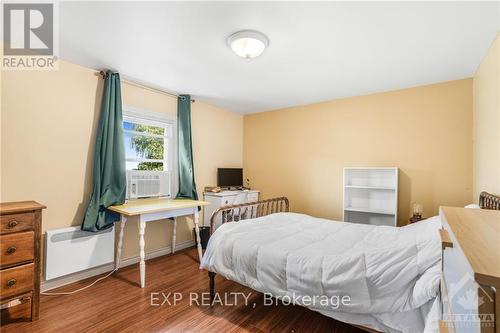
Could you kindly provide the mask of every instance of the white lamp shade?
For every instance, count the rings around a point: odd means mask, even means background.
[[[269,44],[268,38],[260,32],[246,30],[248,31],[241,31],[231,35],[228,39],[228,44],[233,51],[239,56],[245,58],[254,58],[262,54],[262,53]]]

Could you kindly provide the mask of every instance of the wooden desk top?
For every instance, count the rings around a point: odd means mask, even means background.
[[[167,211],[202,206],[210,204],[204,201],[185,199],[163,199],[155,198],[153,199],[140,199],[130,200],[126,203],[122,205],[111,206],[107,209],[127,216],[134,216],[143,214]]]
[[[454,207],[440,207],[440,214],[445,218],[466,257],[475,273],[475,277],[478,282],[489,285],[500,286],[500,211],[481,209],[470,209]]]

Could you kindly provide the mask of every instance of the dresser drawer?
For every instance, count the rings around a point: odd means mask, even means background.
[[[253,202],[258,201],[259,193],[249,193],[247,197],[247,201],[249,202]]]
[[[24,232],[2,235],[0,237],[0,263],[1,267],[11,266],[11,265],[24,262],[29,261],[34,259],[34,231],[28,231]]]
[[[0,294],[2,299],[32,291],[34,286],[34,265],[35,264],[31,263],[11,268],[4,269],[0,271]]]
[[[13,322],[18,321],[27,320],[31,318],[32,301],[32,292],[10,299],[1,302],[1,323],[4,324]]]
[[[23,231],[30,230],[34,230],[34,215],[33,211],[28,213],[14,214],[0,216],[0,234],[4,234]]]
[[[235,203],[237,196],[238,195],[228,195],[230,196],[225,196],[221,197],[221,202],[220,206],[224,206],[231,205],[235,204]]]

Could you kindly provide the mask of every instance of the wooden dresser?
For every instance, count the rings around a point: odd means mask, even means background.
[[[441,293],[443,306],[440,327],[441,332],[472,333],[500,333],[500,211],[481,209],[471,209],[452,207],[440,207],[440,214],[443,225],[441,236],[443,243],[443,271],[441,287]]]
[[[46,207],[34,201],[0,203],[0,287],[1,325],[14,321],[23,320],[33,320],[38,318],[39,310],[40,276],[40,246],[42,210]]]

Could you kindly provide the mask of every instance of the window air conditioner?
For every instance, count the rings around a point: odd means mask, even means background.
[[[152,197],[171,197],[171,187],[170,172],[166,171],[157,171],[135,170],[127,170],[127,199],[134,199]]]

